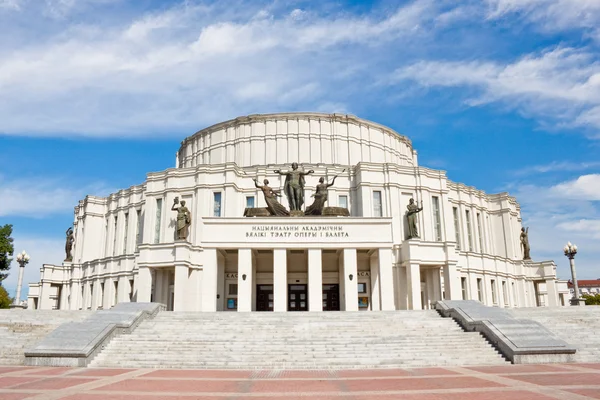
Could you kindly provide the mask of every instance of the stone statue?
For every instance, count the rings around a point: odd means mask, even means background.
[[[276,216],[289,216],[289,211],[285,209],[285,207],[278,202],[277,197],[281,197],[280,191],[272,189],[268,186],[269,182],[267,178],[263,180],[264,185],[262,186],[258,185],[258,181],[255,177],[253,180],[255,184],[256,188],[261,189],[263,193],[265,200],[267,204],[267,208],[270,214]]]
[[[286,176],[284,187],[284,191],[288,199],[289,205],[291,211],[300,211],[304,201],[304,189],[305,181],[304,176],[314,173],[314,170],[309,170],[308,172],[298,171],[298,164],[294,161],[291,171],[283,172],[276,170],[273,172]]]
[[[335,175],[330,183],[325,183],[323,176],[319,179],[319,183],[316,187],[316,192],[311,196],[315,198],[313,204],[308,207],[305,212],[305,215],[322,215],[323,209],[328,199],[328,188],[334,184],[335,180],[339,175]],[[342,173],[346,170],[344,169]]]
[[[521,246],[521,247],[523,251],[523,260],[531,260],[530,253],[530,247],[528,237],[528,228],[526,228],[522,227],[520,236]]]
[[[178,240],[187,240],[190,224],[191,226],[191,214],[189,210],[185,205],[187,203],[183,200],[179,204],[179,198],[175,197],[173,205],[171,211],[177,211],[177,220],[176,231]]]
[[[75,239],[74,234],[72,227],[69,227],[67,231],[66,232],[66,238],[65,249],[66,257],[64,261],[71,262],[73,258],[72,255],[72,250]]]
[[[416,204],[413,198],[411,198],[407,207],[408,232],[408,239],[419,238],[417,227],[417,213],[423,210],[422,200],[421,203],[421,208]]]

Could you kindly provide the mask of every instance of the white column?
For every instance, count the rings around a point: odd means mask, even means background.
[[[247,312],[252,311],[253,276],[252,257],[251,249],[238,249],[238,312]]]
[[[155,273],[154,292],[153,301],[157,303],[161,303],[166,304],[165,301],[166,299],[163,298],[164,289],[165,281],[165,273],[163,268],[156,268]]]
[[[369,257],[370,267],[370,276],[371,284],[370,291],[371,295],[370,304],[370,309],[373,311],[377,311],[381,310],[381,292],[379,270],[379,255],[378,251],[374,251]]]
[[[130,302],[129,295],[130,290],[130,286],[128,277],[124,276],[120,276],[122,277],[119,277],[118,292],[118,298],[117,298],[119,303],[124,302]]]
[[[61,286],[59,302],[59,306],[60,310],[65,310],[69,309],[69,305],[70,285],[66,284],[61,285]]]
[[[106,279],[104,283],[104,284],[103,304],[102,305],[103,309],[110,309],[113,304],[112,304],[114,297],[114,285],[112,279]]]
[[[99,306],[103,305],[100,303],[102,292],[101,283],[99,279],[97,279],[93,281],[94,287],[94,289],[92,295],[92,310],[97,310]]]
[[[23,277],[25,266],[25,261],[23,261],[18,265],[20,265],[19,269],[18,282],[17,286],[16,293],[13,304],[18,305],[22,304],[21,303],[21,293]]]
[[[187,288],[189,272],[189,269],[187,265],[175,265],[174,298],[173,311],[183,311],[187,310],[186,304]]]
[[[309,311],[322,311],[322,253],[321,249],[308,249],[308,291]]]
[[[556,281],[553,279],[547,279],[546,282],[546,288],[548,300],[546,305],[549,307],[557,307],[560,305],[558,291],[557,292]]]
[[[150,302],[151,297],[152,283],[152,279],[151,272],[150,268],[146,267],[140,267],[139,269],[137,283],[137,291],[136,302]]]
[[[425,284],[426,290],[425,297],[424,301],[427,309],[431,309],[434,301],[433,286],[433,279],[432,275],[434,270],[433,270],[429,268],[424,271],[425,279]]]
[[[345,287],[345,311],[358,311],[358,292],[357,279],[358,281],[357,272],[357,253],[356,249],[343,249],[343,264]],[[352,280],[350,280],[350,276],[352,276]]]
[[[204,252],[205,259],[202,274],[202,280],[201,301],[202,311],[207,312],[215,312],[217,309],[217,300],[218,270],[217,249],[205,249]]]
[[[207,295],[203,291],[202,286],[204,282],[203,277],[203,270],[191,268],[189,270],[187,286],[187,293],[185,299],[185,309],[188,311],[195,311],[197,312],[202,311],[205,304],[202,297]],[[215,308],[207,311],[216,311],[216,294],[214,292],[214,300]],[[209,308],[211,304],[209,300],[208,306]]]
[[[79,281],[78,281],[73,280],[71,284],[70,294],[69,309],[72,310],[78,310],[80,305],[81,297],[81,285]]]
[[[273,273],[274,295],[274,306],[273,310],[276,312],[283,312],[287,311],[287,249],[273,249]]]
[[[217,300],[217,311],[223,311],[225,308],[225,301],[227,294],[225,286],[225,257],[221,251],[217,251],[217,296],[220,296]]]
[[[440,268],[436,268],[432,270],[432,275],[431,273],[433,290],[434,301],[444,300],[442,298],[441,284],[440,273],[441,273]]]
[[[388,310],[395,310],[394,293],[393,254],[391,248],[380,248],[378,251],[379,255],[378,257],[379,281],[381,305],[381,310],[387,311]]]
[[[445,298],[449,300],[461,300],[462,298],[461,288],[460,281],[460,277],[458,273],[456,264],[446,264],[444,267],[444,289],[446,293]]]
[[[408,297],[408,309],[417,310],[422,310],[421,297],[420,270],[420,264],[410,264],[406,266],[406,278]]]

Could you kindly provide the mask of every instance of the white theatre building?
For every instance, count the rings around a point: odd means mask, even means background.
[[[439,299],[473,299],[494,307],[563,306],[569,293],[565,283],[557,281],[555,264],[551,261],[523,261],[520,241],[521,219],[519,203],[506,193],[492,194],[449,180],[444,172],[420,166],[410,140],[389,128],[351,115],[312,113],[282,113],[241,117],[208,127],[183,140],[177,155],[176,168],[148,174],[146,182],[103,197],[88,196],[75,207],[73,260],[59,265],[42,265],[40,282],[30,285],[28,303],[32,309],[107,309],[119,302],[161,302],[171,311],[322,311],[394,310],[430,308]],[[315,170],[306,179],[304,208],[310,204],[320,176],[327,182],[339,175],[328,191],[328,206],[348,208],[350,216],[244,216],[246,208],[266,208],[262,191],[256,188],[253,179],[268,179],[272,188],[283,189],[285,178],[273,170],[289,171],[293,162],[299,162],[301,171]],[[192,216],[187,240],[176,240],[177,212],[171,210],[176,197],[184,201]],[[424,209],[416,215],[419,238],[408,239],[407,205],[412,197]],[[281,205],[289,206],[282,192]]]

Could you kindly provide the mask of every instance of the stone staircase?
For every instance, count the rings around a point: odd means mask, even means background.
[[[576,362],[598,362],[600,359],[600,306],[595,306],[577,307],[569,306],[567,307],[555,307],[551,308],[547,307],[512,309],[511,312],[514,317],[531,319],[542,324],[554,334],[571,345],[577,348],[575,356]]]
[[[419,311],[292,313],[225,313],[160,312],[155,318],[144,321],[131,333],[117,337],[91,362],[90,367],[183,368],[255,369],[381,368],[454,365],[494,365],[508,363],[478,332],[464,332],[451,318],[442,318],[433,310]]]
[[[24,353],[25,349],[32,347],[45,336],[63,323],[75,321],[80,321],[91,315],[91,311],[36,310],[10,309],[8,310],[0,310],[0,365],[23,365],[25,360]]]

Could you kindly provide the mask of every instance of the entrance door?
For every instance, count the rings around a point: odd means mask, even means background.
[[[308,311],[307,285],[305,284],[293,284],[288,286],[288,311]]]
[[[256,300],[257,298],[256,311],[273,311],[273,285],[257,285],[257,295]]]
[[[322,287],[322,297],[323,311],[340,311],[339,296],[339,284],[324,284]]]

